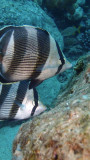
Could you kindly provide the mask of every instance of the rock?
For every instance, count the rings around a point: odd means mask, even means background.
[[[76,38],[77,37],[66,37],[64,38],[64,42],[65,48],[71,49],[69,48],[78,44],[78,42]]]
[[[90,30],[86,29],[85,32],[82,33],[77,36],[77,40],[79,43],[83,48],[84,49],[88,51],[90,51],[90,37],[89,39],[90,35]]]
[[[15,1],[9,0],[7,3],[7,0],[1,0],[0,3],[0,28],[7,25],[32,25],[37,26],[46,30],[57,40],[61,48],[63,48],[64,44],[63,43],[63,38],[56,25],[53,19],[48,16],[37,4],[31,1]]]
[[[66,56],[69,57],[72,60],[74,61],[77,60],[79,57],[85,54],[85,52],[83,53],[83,46],[78,43],[78,40],[76,39],[76,41],[74,41],[75,38],[68,38],[65,40],[65,48],[64,48],[64,52]],[[71,40],[73,40],[71,41]],[[68,40],[68,41],[67,41]],[[75,43],[76,42],[76,43]]]
[[[83,16],[84,13],[82,8],[79,6],[75,9],[75,10],[74,14],[68,13],[67,16],[69,20],[74,20],[75,21],[80,20]]]
[[[34,2],[39,4],[41,7],[43,4],[43,0],[33,0]]]
[[[73,47],[69,49],[69,55],[74,55],[75,57],[78,53],[78,55],[82,55],[82,49],[81,45],[75,45],[77,46],[73,46]]]
[[[80,20],[83,16],[84,13],[83,10],[82,6],[85,4],[85,0],[80,1],[82,0],[52,0],[52,3],[50,3],[50,0],[34,0],[34,2],[38,3],[41,7],[45,7],[50,11],[54,12],[55,14],[58,13],[56,14],[61,13],[63,13],[64,10],[66,13],[67,20],[68,19],[71,21],[75,21]]]
[[[87,19],[86,22],[87,27],[89,30],[89,35],[90,33],[90,19]]]
[[[69,6],[74,4],[77,0],[52,0],[52,3],[50,3],[50,0],[35,0],[33,1],[39,4],[39,5],[44,6],[48,8],[50,10],[56,9],[61,10],[65,9]]]
[[[85,4],[86,0],[82,0],[81,2],[81,0],[77,0],[77,4],[81,5],[81,6]]]
[[[78,75],[76,71],[73,72],[73,77],[71,78],[69,83],[61,90],[56,102],[51,105],[56,107],[47,112],[39,116],[34,118],[29,122],[26,123],[22,125],[14,141],[13,146],[13,156],[12,160],[90,160],[90,51],[87,56],[82,57],[84,63],[83,70],[80,71]]]

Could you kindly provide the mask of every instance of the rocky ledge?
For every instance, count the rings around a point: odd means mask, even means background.
[[[82,57],[78,62],[75,68],[75,71],[73,71],[73,76],[68,84],[66,90],[65,88],[60,91],[60,93],[55,103],[55,107],[49,111],[37,117],[33,118],[33,120],[22,125],[14,141],[13,146],[13,160],[90,160],[90,53],[89,56]]]

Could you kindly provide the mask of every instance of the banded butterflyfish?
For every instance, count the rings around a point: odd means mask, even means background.
[[[4,85],[1,86],[0,101],[0,120],[14,120],[12,119],[21,120],[26,119],[36,115],[38,115],[44,111],[46,110],[46,108],[39,100],[38,94],[35,88],[29,90],[29,82],[27,81],[22,81],[14,83],[10,84]]]
[[[30,89],[37,86],[38,85],[43,81],[69,68],[72,66],[66,59],[58,44],[50,34],[45,30],[36,27],[30,26],[8,26],[6,27],[1,29],[0,32],[0,81],[3,83],[7,82],[7,83],[25,80],[31,80],[30,86],[29,87]]]

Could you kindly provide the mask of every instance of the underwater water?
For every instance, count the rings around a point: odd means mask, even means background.
[[[27,25],[39,27],[48,31],[54,38],[58,43],[67,59],[72,63],[73,67],[74,67],[78,59],[79,58],[90,54],[90,11],[89,13],[90,7],[90,2],[87,0],[73,0],[75,1],[68,0],[67,2],[64,0],[63,1],[59,0],[56,4],[57,0],[50,1],[48,0],[14,0],[0,0],[0,29],[9,25],[20,26]],[[72,68],[68,70],[67,70],[63,73],[57,75],[53,77],[46,80],[37,87],[37,92],[38,90],[40,100],[47,108],[48,111],[56,106],[54,104],[58,96],[58,95],[63,88],[67,90],[67,85],[69,81],[70,81],[73,74],[73,68]],[[18,131],[22,124],[26,122],[24,120],[19,122],[17,121],[7,121],[9,120],[2,121],[1,119],[0,124],[0,160],[11,160],[12,158],[12,154],[13,142],[18,132]],[[84,66],[80,63],[80,69]],[[0,33],[0,44],[1,42],[1,34],[3,33]],[[29,120],[33,122],[33,118]],[[1,48],[1,43],[0,46]],[[1,83],[0,86],[1,88]]]
[[[0,120],[0,137],[1,141],[0,150],[0,160],[7,160],[5,159],[11,160],[12,158],[12,146],[13,140],[17,133],[20,126],[21,125],[18,125],[14,122],[1,122]]]

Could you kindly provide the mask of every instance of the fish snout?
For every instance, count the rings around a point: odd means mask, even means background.
[[[61,71],[59,72],[64,72],[66,70],[71,68],[72,66],[72,65],[67,59],[64,65],[63,64]]]
[[[66,65],[67,70],[68,69],[72,68],[72,64],[67,60],[65,65]]]

